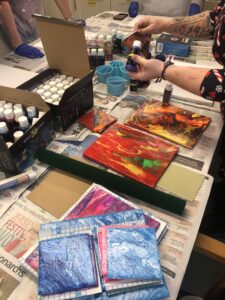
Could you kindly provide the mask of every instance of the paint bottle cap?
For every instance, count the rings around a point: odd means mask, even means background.
[[[53,80],[49,82],[49,84],[51,87],[56,86],[56,81]]]
[[[12,103],[6,103],[5,105],[4,103],[4,107],[5,111],[7,109],[12,109],[13,105]]]
[[[43,95],[45,91],[43,90],[45,89],[37,89],[37,95],[38,93],[41,97]]]
[[[63,84],[62,82],[58,83],[57,82],[56,86],[58,89],[62,89],[64,85]]]
[[[54,101],[54,100],[50,98],[46,98],[48,99],[45,99],[45,102],[49,103],[53,103]]]
[[[4,100],[0,100],[0,105],[2,105],[6,104],[6,101]]]
[[[29,176],[30,180],[32,180],[36,179],[37,176],[35,172],[34,171],[30,171],[30,173],[29,171],[27,175]]]
[[[3,134],[8,132],[8,128],[6,122],[0,122],[0,134]]]
[[[91,50],[91,55],[96,55],[97,54],[97,50],[94,48],[92,49]]]
[[[48,84],[47,84],[43,86],[43,88],[46,92],[47,91],[52,87]]]
[[[135,40],[133,43],[133,47],[137,47],[141,49],[142,47],[142,42],[138,40]]]
[[[63,80],[59,77],[57,77],[55,80],[56,83],[59,83]]]
[[[57,93],[58,93],[60,97],[64,94],[64,90],[58,90]]]
[[[112,41],[112,35],[107,35],[106,40],[110,42]]]
[[[104,50],[101,48],[99,48],[98,51],[98,55],[104,55]]]
[[[8,148],[9,148],[14,144],[11,142],[6,142],[7,149]]]
[[[22,132],[24,131],[15,131],[13,134],[15,142],[20,138],[22,137],[24,133]]]
[[[62,83],[64,86],[69,84],[69,81],[67,80],[63,80]]]
[[[104,39],[104,35],[99,35],[98,38],[99,41],[103,41]]]
[[[173,87],[173,84],[171,83],[167,83],[165,89],[169,91],[172,91]]]
[[[71,76],[69,76],[66,78],[68,82],[74,81],[72,80],[75,79]]]
[[[112,36],[116,35],[117,34],[117,30],[116,29],[112,29]]]
[[[13,119],[14,118],[14,114],[12,110],[13,109],[5,109],[4,112],[5,118],[8,119]]]
[[[20,119],[18,118],[24,115],[24,112],[22,108],[18,108],[14,110],[15,120],[17,121]]]
[[[29,123],[27,117],[25,116],[20,116],[18,119],[19,124],[21,128],[28,128],[29,127]]]
[[[65,90],[71,86],[69,85],[65,85],[64,88]]]
[[[54,100],[53,101],[59,100],[59,96],[60,98],[59,94],[54,94],[50,97]]]
[[[23,108],[22,104],[16,103],[18,104],[14,104],[13,107],[15,111],[18,107],[19,108],[23,109]]]
[[[62,74],[60,76],[61,80],[65,80],[66,79],[66,75]]]
[[[37,113],[36,111],[36,107],[34,106],[29,106],[25,109],[27,110],[28,117],[31,118],[35,117]]]
[[[47,98],[51,97],[51,92],[46,91],[44,94],[44,97]]]
[[[40,118],[35,118],[35,116],[32,120],[32,127],[39,119]],[[46,99],[45,101],[47,102]],[[47,98],[47,100],[48,100],[48,99]],[[51,100],[52,100],[52,99],[51,98]]]

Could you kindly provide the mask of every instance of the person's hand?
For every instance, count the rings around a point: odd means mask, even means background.
[[[167,31],[169,27],[172,22],[172,18],[168,17],[147,16],[145,16],[135,23],[134,31],[136,31],[140,33],[145,35],[148,34],[159,34],[163,32],[163,31]]]
[[[135,55],[131,58],[137,63],[138,67],[138,72],[128,72],[129,75],[131,79],[145,81],[160,77],[164,67],[164,62],[161,61],[156,59],[152,59],[148,60],[138,55]]]
[[[19,55],[22,56],[33,59],[38,58],[42,58],[44,55],[40,50],[32,46],[25,44],[20,44],[19,46],[14,49],[14,52]]]

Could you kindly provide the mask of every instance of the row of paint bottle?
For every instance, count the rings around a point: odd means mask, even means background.
[[[59,105],[61,99],[66,89],[68,88],[75,83],[79,81],[79,79],[72,76],[68,76],[64,74],[59,74],[57,73],[50,77],[37,84],[36,85],[32,90],[32,92],[35,92],[39,94],[45,102],[51,104],[55,105]]]
[[[38,113],[39,115],[37,108],[34,106],[29,106],[25,108],[22,104],[15,104],[1,100],[0,103],[0,133],[2,137],[9,147],[13,143],[17,141],[39,118]]]
[[[113,29],[110,34],[105,35],[103,34],[93,34],[95,33],[90,34],[86,34],[86,39],[87,47],[89,55],[91,55],[91,53],[92,49],[96,49],[97,53],[99,48],[100,49],[104,49],[103,50],[105,57],[105,61],[109,61],[113,60],[113,54],[122,55],[122,54],[126,55],[128,50],[123,47],[122,41],[124,37],[128,35],[128,33],[123,33],[122,31],[118,31],[114,29]]]

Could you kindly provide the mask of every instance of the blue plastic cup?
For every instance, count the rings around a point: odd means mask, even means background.
[[[122,75],[121,72],[120,68],[125,65],[124,62],[115,60],[116,61],[112,61],[109,63],[113,68],[112,76],[120,76]]]
[[[101,65],[96,68],[96,74],[98,78],[99,82],[104,83],[106,83],[107,78],[111,77],[113,73],[113,67],[110,65]]]
[[[121,76],[126,80],[127,80],[128,84],[130,82],[130,78],[127,71],[125,66],[121,66],[123,67],[120,67]]]
[[[108,94],[115,96],[119,96],[122,95],[125,89],[125,85],[127,84],[127,79],[126,81],[123,77],[117,76],[113,76],[115,77],[109,77],[107,80],[107,84]]]

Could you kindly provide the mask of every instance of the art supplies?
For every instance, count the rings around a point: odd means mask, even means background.
[[[21,184],[26,183],[35,179],[36,177],[36,173],[33,171],[30,171],[23,173],[19,175],[14,176],[0,181],[0,191],[3,190],[17,186]]]

